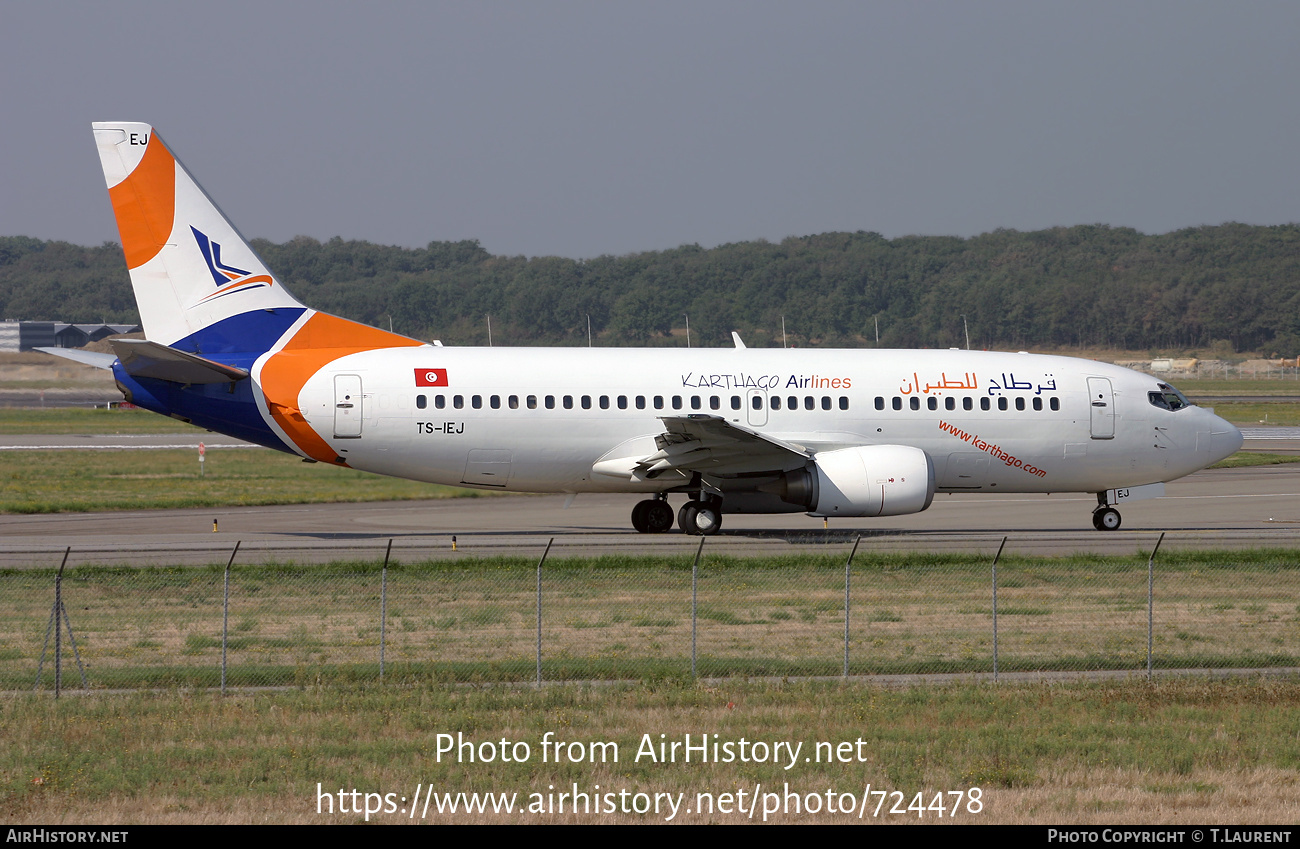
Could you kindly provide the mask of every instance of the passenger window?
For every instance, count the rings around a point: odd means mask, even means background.
[[[435,407],[438,409],[444,409],[446,404],[446,400],[444,396],[438,395],[434,397]]]
[[[982,397],[980,400],[980,409],[983,411],[989,411],[991,407],[990,399],[987,397]]]
[[[586,410],[591,409],[592,405],[592,401],[591,396],[583,395],[585,396],[581,396],[581,405],[582,409]]]
[[[682,396],[672,396],[672,409],[677,410],[681,410],[683,406]]]
[[[757,394],[756,394],[751,397],[751,406],[753,410],[762,410],[762,396]]]
[[[799,404],[797,396],[787,396],[787,409],[794,410],[799,410]]]
[[[496,395],[491,395],[489,401],[491,409],[499,409],[501,405],[500,396]]]
[[[973,401],[970,397],[966,397],[962,399],[962,404],[963,410],[967,411],[971,411],[973,408]]]
[[[628,400],[627,396],[619,395],[621,396],[617,396],[617,405],[618,409],[625,410],[628,408]]]
[[[1049,406],[1052,411],[1059,411],[1060,407],[1060,403],[1058,398],[1052,397],[1049,401]]]
[[[911,410],[915,411],[920,409],[920,399],[916,397],[911,397],[909,400],[909,405]]]
[[[475,409],[482,409],[482,396],[478,395],[474,395],[471,399],[471,406]]]
[[[902,398],[895,396],[892,400],[892,406],[895,411],[902,410]]]
[[[1041,397],[1035,397],[1032,403],[1034,411],[1041,411],[1043,408],[1042,400]]]
[[[599,403],[600,409],[604,410],[609,409],[610,405],[610,401],[609,396],[602,395],[599,399]]]
[[[883,396],[877,396],[875,399],[875,410],[885,410],[885,402]]]
[[[1015,404],[1017,411],[1023,411],[1026,409],[1025,400],[1023,397],[1017,397],[1015,400]]]
[[[849,400],[847,396],[841,396],[839,399],[839,406],[840,410],[849,410]]]
[[[563,396],[562,404],[564,409],[573,409],[573,397],[568,395]]]
[[[459,395],[455,395],[453,398],[453,404],[454,408],[459,409],[463,408],[464,404],[463,396]]]
[[[510,409],[519,409],[519,401],[518,396],[512,395],[508,397],[508,405]]]
[[[555,397],[551,395],[547,395],[545,398],[545,409],[555,409]]]
[[[425,409],[427,406],[427,397],[424,395],[417,395],[416,400],[416,407],[419,409]]]
[[[1008,408],[1008,399],[1004,397],[999,397],[997,406],[998,406],[999,411],[1006,411]]]
[[[947,397],[945,400],[945,409],[949,411],[955,410],[956,406],[956,400],[952,397]]]
[[[537,396],[533,395],[529,395],[526,400],[526,404],[528,409],[537,409]]]
[[[644,410],[646,407],[646,401],[645,396],[636,396],[635,402],[636,404],[636,409],[640,410]]]
[[[823,410],[831,410],[832,406],[831,398],[828,396],[823,396],[821,400],[821,406]]]
[[[694,410],[700,410],[702,406],[701,396],[691,396],[691,408]]]
[[[742,407],[742,401],[740,396],[733,395],[731,398],[731,410],[740,410]]]
[[[721,406],[721,400],[719,396],[710,396],[709,405],[711,410],[719,410]]]
[[[664,400],[663,396],[654,396],[653,401],[653,405],[654,409],[658,410],[662,410],[664,407]]]
[[[806,410],[812,410],[816,409],[816,405],[815,400],[812,396],[805,396],[804,401],[804,405]]]
[[[934,411],[938,409],[938,403],[937,398],[931,397],[927,399],[927,406],[929,410]]]

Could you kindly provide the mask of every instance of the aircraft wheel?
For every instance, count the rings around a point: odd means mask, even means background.
[[[696,532],[701,535],[712,535],[717,533],[722,525],[722,512],[716,505],[704,503],[700,505],[696,510],[694,517]]]
[[[674,519],[674,513],[666,501],[662,499],[655,499],[642,502],[646,506],[642,516],[646,526],[646,533],[662,533],[667,531],[672,527]]]
[[[699,533],[695,523],[695,515],[700,502],[692,501],[687,501],[679,510],[677,516],[678,525],[682,532],[689,535],[696,535]]]
[[[631,523],[635,530],[640,533],[647,533],[651,532],[648,518],[649,510],[656,502],[649,500],[643,500],[635,505],[631,514]]]
[[[1119,512],[1112,507],[1104,507],[1093,512],[1093,525],[1097,530],[1110,531],[1117,530],[1121,524],[1121,516]]]

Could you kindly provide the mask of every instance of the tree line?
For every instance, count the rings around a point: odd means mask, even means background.
[[[783,344],[806,346],[965,347],[967,331],[973,348],[1103,347],[1187,351],[1214,346],[1286,356],[1300,355],[1300,225],[1263,226],[1223,224],[1148,236],[1132,229],[1095,225],[1027,232],[999,230],[973,237],[911,236],[888,239],[873,232],[836,233],[726,244],[708,250],[697,246],[580,260],[557,257],[492,256],[477,241],[437,242],[413,249],[350,240],[298,237],[283,243],[254,239],[253,246],[285,286],[311,307],[415,337],[459,345],[487,345],[489,315],[495,345],[586,345],[589,325],[595,345],[683,345],[687,320],[694,346],[730,346],[730,332],[737,329],[751,347]],[[0,315],[12,319],[138,322],[122,254],[116,243],[86,247],[19,236],[0,238]]]

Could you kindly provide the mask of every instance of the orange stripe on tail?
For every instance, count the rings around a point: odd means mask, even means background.
[[[135,269],[152,259],[169,239],[173,228],[175,209],[176,162],[158,137],[154,135],[138,165],[123,181],[108,189],[118,225],[128,269]]]

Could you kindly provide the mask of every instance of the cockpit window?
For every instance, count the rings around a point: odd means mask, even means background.
[[[1149,402],[1154,406],[1171,411],[1175,411],[1194,405],[1178,390],[1167,383],[1158,383],[1159,391],[1153,391],[1148,393]]]

